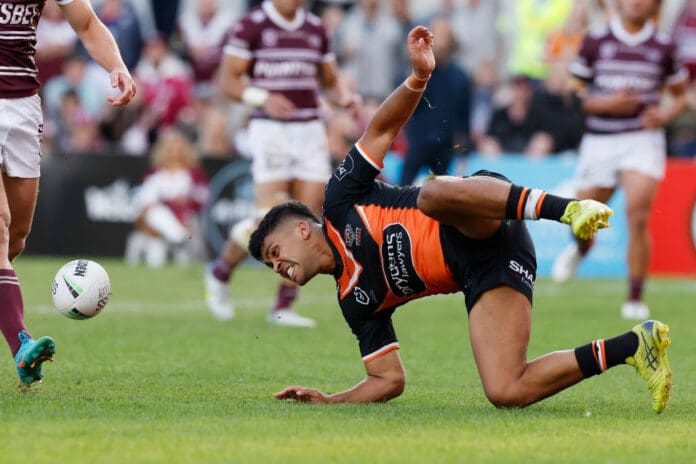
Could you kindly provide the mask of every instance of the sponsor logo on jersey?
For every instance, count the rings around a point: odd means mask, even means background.
[[[344,240],[347,247],[352,248],[355,243],[356,247],[361,245],[361,228],[356,226],[355,230],[349,223],[344,230]]]
[[[334,177],[340,182],[345,176],[353,171],[354,166],[354,162],[351,154],[349,154],[342,162],[334,172]]]
[[[411,239],[406,229],[400,224],[391,224],[383,230],[383,240],[381,252],[388,284],[394,295],[402,297],[411,295],[423,292],[426,288],[424,283],[417,274],[413,264]]]
[[[5,2],[0,2],[0,24],[5,25],[33,25],[37,24],[40,15],[40,11],[38,3],[25,5]]]
[[[514,260],[509,260],[509,269],[513,271],[517,276],[521,277],[523,282],[531,288],[533,288],[534,284],[535,277],[533,273],[521,264]]]
[[[355,298],[357,302],[363,305],[369,305],[370,301],[370,299],[367,293],[359,287],[355,286],[353,293]]]

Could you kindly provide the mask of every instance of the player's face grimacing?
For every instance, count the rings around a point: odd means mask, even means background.
[[[306,264],[312,262],[308,240],[310,233],[310,226],[304,221],[289,221],[280,225],[267,235],[263,243],[262,254],[263,262],[281,276],[299,285],[303,285],[319,272]]]

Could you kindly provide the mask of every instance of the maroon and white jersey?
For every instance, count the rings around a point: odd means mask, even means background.
[[[588,115],[586,122],[587,131],[593,133],[616,133],[644,129],[639,119],[639,115],[647,105],[655,104],[659,102],[663,85],[675,84],[688,79],[688,73],[676,57],[676,46],[668,36],[658,32],[651,21],[640,31],[632,35],[624,29],[619,19],[615,18],[602,31],[586,36],[579,52],[570,67],[572,75],[589,83],[589,93],[596,95],[606,95],[623,90],[630,90],[640,93],[642,104],[635,114],[628,117],[619,117],[608,115]]]
[[[320,88],[318,77],[319,66],[323,62],[335,60],[327,33],[318,17],[302,9],[298,10],[293,21],[288,21],[276,10],[271,1],[266,1],[260,7],[253,10],[240,20],[232,29],[224,49],[225,54],[252,60],[248,71],[252,86],[262,88],[272,92],[281,93],[294,103],[296,108],[290,116],[289,121],[305,121],[319,118],[318,95]],[[269,118],[260,108],[256,108],[251,117]]]
[[[36,43],[36,29],[46,0],[0,0],[0,98],[19,98],[26,97],[36,94],[40,86],[37,76],[37,68],[34,60]],[[70,3],[74,0],[54,0],[61,5]]]

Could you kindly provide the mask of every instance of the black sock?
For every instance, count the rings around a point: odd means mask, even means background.
[[[560,218],[564,215],[567,205],[574,200],[553,195],[548,193],[543,197],[539,213],[539,218],[549,219],[551,220],[560,221]]]
[[[506,219],[522,219],[523,215],[524,205],[530,192],[528,188],[512,184],[510,190],[506,206]]]
[[[520,220],[524,219],[529,220],[547,219],[559,221],[563,215],[568,204],[573,200],[546,193],[542,190],[536,189],[532,189],[512,184],[506,204],[506,218]]]
[[[628,332],[619,336],[605,340],[596,340],[580,347],[576,348],[574,352],[580,368],[585,378],[591,377],[619,364],[625,364],[625,359],[631,356],[636,352],[638,345],[638,339],[635,333]]]

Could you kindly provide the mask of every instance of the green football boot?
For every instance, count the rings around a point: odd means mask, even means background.
[[[650,391],[653,403],[653,410],[657,413],[662,412],[667,406],[670,394],[672,372],[670,368],[666,353],[667,347],[672,343],[668,336],[669,326],[658,321],[649,320],[635,326],[632,330],[638,337],[638,348],[633,356],[626,358],[626,363],[633,366],[645,381]]]
[[[583,240],[589,240],[594,236],[598,229],[609,227],[609,217],[613,214],[613,210],[603,203],[593,200],[575,200],[570,202],[567,206],[563,215],[560,219],[561,222],[570,226],[575,236]]]
[[[19,386],[22,389],[26,389],[34,382],[41,381],[43,377],[41,370],[43,362],[47,360],[52,361],[52,357],[55,352],[55,342],[51,337],[45,336],[33,341],[24,329],[17,335],[21,343],[20,348],[15,357],[15,361],[20,381]]]

